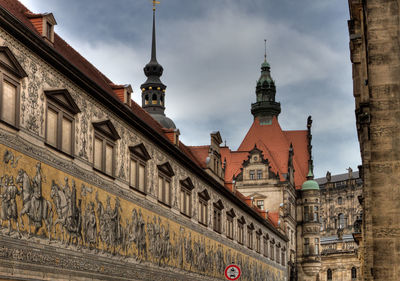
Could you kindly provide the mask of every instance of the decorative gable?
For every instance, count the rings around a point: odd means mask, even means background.
[[[98,131],[111,139],[115,141],[119,139],[120,139],[120,137],[114,126],[110,120],[104,120],[106,121],[102,121],[93,123],[94,128]]]
[[[4,68],[8,71],[15,75],[15,76],[19,78],[23,78],[28,76],[16,58],[8,47],[4,46],[0,46],[0,66]]]
[[[227,215],[233,218],[237,216],[236,215],[233,209],[233,208],[226,212]]]
[[[46,90],[44,91],[47,98],[57,104],[68,110],[70,113],[75,114],[81,112],[79,108],[70,94],[67,89],[62,89],[58,90]]]
[[[199,197],[200,197],[204,200],[206,201],[210,200],[211,197],[210,196],[207,190],[208,189],[204,189],[203,191],[198,193]]]
[[[239,223],[244,224],[246,223],[245,219],[242,215],[238,220]]]
[[[141,159],[145,161],[146,161],[152,158],[151,157],[148,152],[143,143],[140,143],[140,144],[133,146],[129,146],[129,149],[131,153],[137,156]]]
[[[248,159],[244,161],[243,162],[243,167],[245,167],[251,164],[256,164],[261,163],[266,165],[270,164],[269,163],[268,159],[264,159],[264,156],[261,150],[256,147],[258,146],[254,145],[254,148],[249,152]]]
[[[157,165],[158,169],[166,175],[170,177],[174,176],[175,174],[173,170],[171,164],[170,166],[169,162],[165,162],[165,163],[161,165]]]
[[[224,209],[224,206],[221,200],[220,199],[212,205],[215,205],[213,206],[220,210]]]
[[[194,189],[194,186],[191,179],[188,177],[185,179],[180,181],[180,184],[187,188],[187,189],[192,190]]]

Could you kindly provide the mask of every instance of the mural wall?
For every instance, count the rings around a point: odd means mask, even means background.
[[[191,229],[138,204],[123,196],[118,196],[70,175],[0,144],[1,163],[0,168],[0,232],[3,237],[8,236],[13,239],[25,240],[54,247],[64,248],[78,252],[132,263],[188,271],[222,279],[226,265],[232,263],[238,264],[242,270],[242,280],[284,280],[284,272],[259,259],[248,256],[226,245],[213,240],[201,233]],[[0,258],[8,257],[3,251]]]

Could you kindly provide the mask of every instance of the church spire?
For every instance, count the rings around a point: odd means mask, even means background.
[[[160,2],[153,0],[153,19],[152,34],[151,57],[150,61],[144,68],[144,72],[148,79],[141,85],[142,93],[142,108],[144,109],[165,128],[170,129],[175,129],[175,125],[172,120],[165,116],[165,96],[166,86],[161,82],[160,78],[163,73],[163,68],[158,62],[156,56],[156,41],[155,18],[156,4],[159,4]]]
[[[276,90],[275,83],[271,76],[269,63],[267,61],[266,44],[266,40],[264,40],[265,46],[264,61],[261,66],[261,76],[257,82],[256,89],[256,102],[251,105],[251,112],[255,118],[258,117],[263,119],[267,119],[272,120],[273,115],[274,116],[278,117],[281,111],[280,103],[275,101]]]

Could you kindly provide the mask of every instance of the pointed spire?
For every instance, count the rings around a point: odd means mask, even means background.
[[[266,44],[267,40],[265,38],[264,40],[265,49],[264,58],[264,62],[267,62],[267,57],[266,48]]]
[[[156,55],[156,43],[155,26],[155,5],[153,8],[153,21],[152,38],[152,44],[151,57],[151,61],[157,62]]]
[[[153,0],[152,2],[153,6],[152,40],[151,47],[151,58],[148,64],[144,68],[144,72],[147,77],[146,82],[141,85],[142,93],[142,108],[144,109],[156,120],[165,128],[170,129],[176,129],[174,122],[172,120],[165,116],[165,94],[166,86],[161,82],[160,78],[163,73],[163,67],[158,63],[156,55],[156,37],[155,18],[156,4],[159,4],[161,2]]]

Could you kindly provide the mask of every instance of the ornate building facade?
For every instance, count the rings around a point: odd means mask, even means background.
[[[359,176],[359,172],[353,172],[350,167],[347,174],[332,175],[328,172],[325,178],[316,179],[320,187],[321,193],[321,206],[320,215],[321,229],[320,233],[321,237],[321,276],[320,280],[326,281],[333,280],[361,280],[360,269],[360,263],[358,259],[358,246],[352,235],[356,231],[358,220],[362,215],[361,205],[359,203],[359,199],[362,195],[362,181]]]
[[[353,93],[355,100],[355,109],[358,135],[362,161],[361,175],[364,185],[362,203],[363,212],[361,234],[357,234],[360,244],[360,258],[362,270],[363,280],[399,280],[400,273],[398,264],[400,263],[399,246],[400,241],[399,202],[400,195],[398,186],[399,180],[400,160],[398,143],[400,137],[398,133],[400,124],[398,115],[400,99],[399,64],[399,33],[400,29],[399,18],[399,2],[392,0],[383,1],[349,0],[350,19],[348,23],[350,39],[350,57],[353,69]]]
[[[144,71],[148,79],[142,86],[143,108],[131,101],[132,88],[128,85],[116,85],[83,58],[54,32],[56,21],[51,13],[34,14],[16,0],[0,0],[0,152],[1,156],[0,173],[0,280],[83,280],[222,280],[226,265],[233,263],[239,265],[242,271],[241,280],[269,280],[282,281],[288,279],[287,252],[289,247],[287,235],[276,227],[271,219],[249,202],[248,198],[224,186],[222,163],[219,153],[221,140],[218,132],[211,134],[212,152],[206,166],[179,139],[179,132],[172,121],[164,115],[166,87],[159,81],[163,71],[155,56],[155,16],[154,12],[152,56]]]

